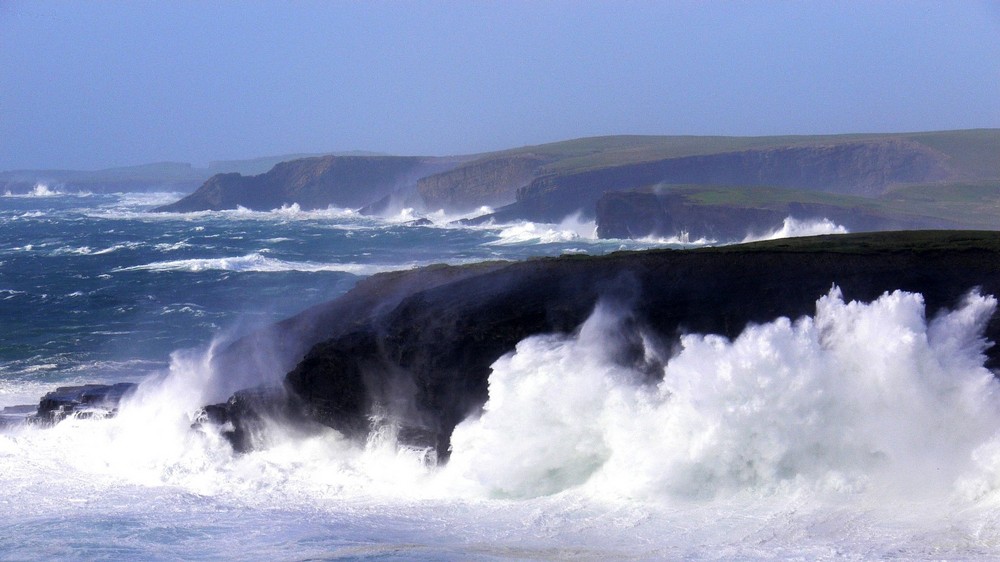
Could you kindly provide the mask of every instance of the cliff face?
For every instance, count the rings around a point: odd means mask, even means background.
[[[605,257],[568,257],[466,268],[435,268],[377,277],[327,307],[341,307],[331,330],[330,324],[309,335],[316,343],[286,377],[285,386],[311,419],[360,438],[372,429],[370,415],[379,410],[396,420],[413,443],[432,446],[440,456],[447,456],[451,433],[457,423],[478,411],[487,399],[490,365],[529,335],[576,330],[600,300],[613,301],[631,314],[619,360],[626,363],[638,360],[628,342],[637,340],[639,328],[659,339],[667,351],[681,332],[717,333],[733,338],[749,323],[764,323],[780,316],[797,317],[814,312],[815,301],[837,283],[847,299],[872,300],[884,292],[899,289],[923,293],[929,317],[943,307],[954,307],[967,291],[978,285],[986,293],[1000,294],[1000,233],[905,232],[827,237],[692,251],[657,251],[613,254]],[[351,310],[351,303],[372,299],[383,291],[391,297],[384,306],[364,306]],[[985,335],[993,341],[1000,337],[1000,316],[994,316]],[[995,348],[989,354],[990,366],[997,366],[1000,354]]]
[[[491,206],[505,205],[514,202],[516,190],[530,183],[538,174],[540,167],[552,160],[531,154],[503,157],[493,157],[477,160],[458,167],[452,170],[420,179],[417,184],[418,192],[429,209],[444,209],[456,211],[472,210],[484,205]]]
[[[596,220],[598,236],[602,238],[639,238],[647,236],[670,237],[686,232],[693,240],[702,238],[724,242],[740,241],[751,235],[761,235],[779,229],[787,216],[802,220],[828,219],[854,232],[877,231],[885,230],[961,228],[961,224],[943,219],[888,211],[871,204],[865,206],[849,207],[809,202],[784,202],[759,206],[744,206],[728,204],[701,204],[693,202],[683,193],[640,191],[606,192],[596,203]]]
[[[568,174],[542,176],[517,192],[517,203],[497,211],[497,220],[524,218],[531,220],[556,221],[579,211],[585,216],[594,216],[596,202],[604,192],[628,190],[660,184],[691,184],[729,186],[769,186],[877,197],[894,184],[939,181],[953,176],[945,156],[919,143],[900,139],[886,139],[825,145],[793,146],[666,159]]]
[[[408,184],[412,184],[423,175],[440,171],[433,159],[415,157],[325,156],[279,163],[266,173],[254,176],[243,176],[239,174],[219,174],[211,178],[195,192],[175,203],[154,209],[158,212],[180,212],[233,209],[240,206],[256,210],[268,210],[295,203],[306,209],[325,208],[332,205],[337,207],[358,208],[377,200]]]

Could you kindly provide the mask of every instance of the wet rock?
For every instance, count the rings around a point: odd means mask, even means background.
[[[267,431],[270,423],[280,425],[284,431],[293,431],[305,433],[312,432],[320,428],[307,414],[305,404],[295,396],[289,394],[281,387],[266,386],[243,390],[234,394],[227,402],[205,406],[196,415],[192,428],[201,430],[213,425],[237,452],[246,452],[265,446],[269,440]]]
[[[118,383],[113,385],[93,384],[74,386],[60,387],[42,397],[37,408],[37,412],[29,418],[29,422],[47,425],[51,425],[71,416],[79,418],[102,417],[111,417],[117,414],[118,406],[122,399],[134,392],[137,387],[136,383]]]

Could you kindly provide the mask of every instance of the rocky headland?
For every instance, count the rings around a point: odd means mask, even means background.
[[[384,156],[343,156],[331,155],[283,162],[276,165],[266,173],[250,176],[234,173],[218,174],[210,178],[193,193],[174,203],[156,208],[154,212],[182,212],[235,209],[239,207],[255,210],[270,210],[294,204],[303,209],[320,209],[332,206],[346,208],[359,208],[414,185],[420,177],[454,166],[452,161],[429,158]]]
[[[927,231],[827,236],[695,250],[667,250],[619,253],[601,257],[570,256],[459,267],[441,266],[373,276],[339,299],[236,342],[214,359],[219,374],[237,381],[258,379],[260,371],[287,372],[281,388],[237,392],[229,402],[212,406],[207,421],[228,422],[236,447],[253,447],[239,421],[258,425],[263,416],[331,427],[362,440],[379,424],[391,422],[400,427],[400,440],[447,458],[451,434],[457,423],[478,412],[487,399],[490,366],[529,335],[574,332],[601,301],[611,302],[625,315],[616,359],[631,366],[645,362],[642,346],[654,340],[665,358],[681,333],[712,333],[734,338],[750,323],[763,323],[781,316],[794,318],[814,313],[815,301],[837,284],[846,299],[869,301],[896,289],[922,293],[930,316],[956,305],[974,287],[988,294],[1000,295],[1000,233]],[[1000,315],[993,315],[985,334],[992,342],[1000,338]],[[1000,350],[990,348],[987,365],[1000,367]],[[644,366],[656,377],[656,366]]]

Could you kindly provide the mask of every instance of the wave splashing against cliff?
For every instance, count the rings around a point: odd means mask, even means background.
[[[7,508],[9,538],[40,521],[67,521],[56,532],[105,538],[111,525],[124,525],[116,540],[132,540],[137,533],[180,533],[171,553],[220,556],[248,547],[278,558],[306,545],[321,556],[374,542],[406,558],[451,558],[458,552],[487,557],[694,558],[848,557],[961,558],[994,556],[997,542],[996,508],[1000,503],[1000,386],[983,364],[982,328],[997,304],[995,299],[972,293],[958,309],[926,321],[922,296],[898,291],[870,303],[846,302],[836,288],[818,300],[815,316],[751,326],[733,341],[710,335],[686,335],[668,363],[655,340],[644,336],[632,317],[604,303],[574,335],[531,336],[494,364],[485,412],[456,428],[450,464],[434,468],[420,452],[398,446],[391,431],[379,432],[361,444],[330,430],[306,434],[278,425],[267,428],[266,448],[237,456],[213,428],[190,429],[198,406],[228,397],[231,373],[212,372],[210,351],[175,354],[169,371],[145,382],[112,419],[67,419],[51,429],[25,427],[0,436],[0,475],[13,500]],[[34,541],[14,552],[18,555],[39,552]],[[245,529],[273,529],[273,535],[247,534]]]
[[[575,337],[539,336],[522,341],[514,352],[497,361],[490,379],[490,398],[481,417],[461,423],[453,437],[454,454],[446,470],[471,493],[502,497],[531,497],[576,488],[597,496],[674,500],[709,499],[744,493],[771,495],[800,494],[908,498],[980,497],[993,493],[1000,481],[1000,386],[984,365],[982,331],[997,301],[973,293],[959,309],[926,322],[922,296],[898,291],[869,303],[845,302],[837,288],[817,301],[815,316],[751,326],[732,342],[720,336],[691,334],[681,338],[680,351],[665,365],[660,382],[648,383],[645,371],[622,365],[614,345],[622,328],[620,316],[600,306]]]
[[[748,242],[772,240],[795,237],[812,236],[835,234],[848,234],[848,229],[826,218],[801,220],[789,216],[785,218],[781,227],[775,230],[760,236],[752,235],[747,236],[742,242]]]

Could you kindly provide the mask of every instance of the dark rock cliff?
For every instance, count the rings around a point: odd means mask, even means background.
[[[561,175],[553,174],[540,177],[517,192],[517,202],[498,210],[493,219],[503,222],[520,219],[554,222],[578,212],[588,217],[594,216],[596,202],[604,192],[629,190],[662,184],[693,184],[727,186],[770,186],[868,196],[879,195],[894,184],[939,181],[953,176],[945,156],[919,143],[898,139],[886,139],[832,144],[792,146],[665,159]]]
[[[1000,296],[1000,234],[979,232],[903,232],[811,238],[702,250],[623,253],[600,257],[567,257],[465,268],[441,267],[376,277],[328,306],[290,322],[315,343],[285,379],[285,386],[306,411],[307,418],[360,438],[370,430],[372,412],[388,412],[421,444],[433,447],[440,456],[447,456],[451,433],[457,423],[480,409],[487,399],[490,365],[528,335],[571,331],[580,326],[601,299],[613,300],[633,315],[632,325],[656,336],[667,350],[681,332],[698,332],[737,336],[748,323],[764,323],[780,316],[797,317],[813,313],[816,299],[838,284],[846,299],[873,300],[886,291],[901,289],[924,294],[929,317],[944,307],[954,307],[973,286]],[[995,342],[1000,336],[1000,315],[992,317],[986,336]],[[1000,353],[994,347],[989,354],[989,367],[1000,365]],[[239,362],[228,368],[238,372]]]
[[[670,237],[685,233],[693,240],[704,238],[724,242],[744,240],[748,235],[762,235],[781,228],[785,218],[792,217],[801,220],[828,219],[854,232],[913,229],[949,229],[961,228],[960,224],[943,219],[894,213],[879,209],[873,205],[849,207],[809,202],[785,202],[759,207],[718,204],[697,204],[681,193],[643,191],[606,192],[596,203],[596,220],[598,236],[602,238],[639,238],[647,236]]]
[[[214,175],[192,194],[172,204],[156,208],[155,212],[181,212],[234,209],[239,206],[255,210],[270,210],[295,203],[304,209],[324,208],[331,206],[357,208],[370,204],[408,185],[414,185],[419,178],[446,169],[451,163],[418,157],[346,156],[324,156],[279,163],[266,173],[254,176],[244,176],[234,173]]]

